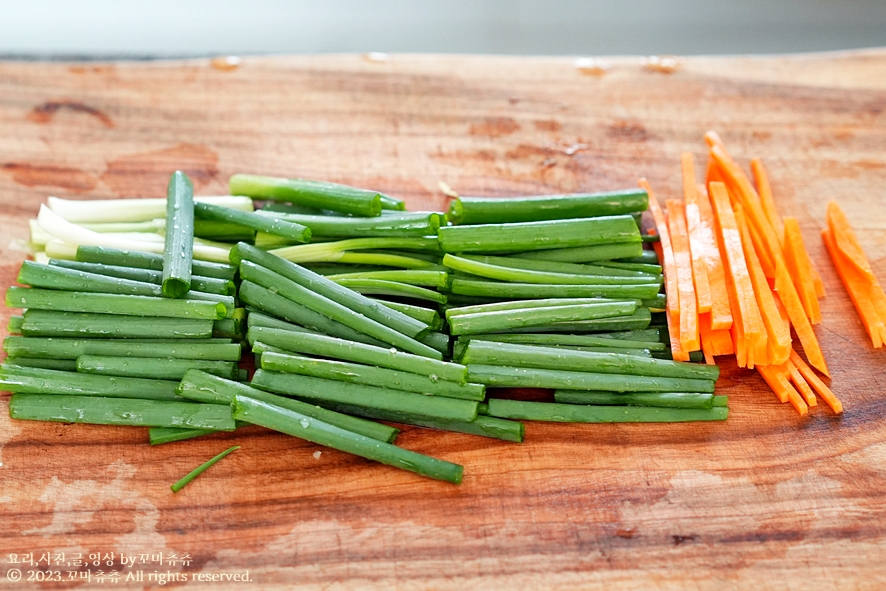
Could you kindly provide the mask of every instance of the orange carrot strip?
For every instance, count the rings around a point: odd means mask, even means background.
[[[745,209],[750,224],[758,230],[765,243],[768,256],[775,264],[782,256],[780,243],[774,230],[765,215],[758,195],[741,168],[729,158],[728,154],[718,146],[713,146],[711,150],[711,156],[721,165],[728,179],[734,186],[737,192],[736,196]]]
[[[684,152],[681,157],[684,197],[684,206],[691,258],[698,312],[703,313],[710,312],[712,307],[711,295],[707,269],[703,257],[704,247],[704,229],[701,224],[701,215],[699,210],[697,186],[695,180],[695,173],[694,160],[691,153]]]
[[[667,301],[667,312],[679,320],[680,306],[677,269],[666,218],[646,178],[640,178],[638,185],[647,191],[649,200],[649,209],[652,215],[660,239],[658,243],[662,249],[659,258],[662,263]]]
[[[783,380],[782,384],[788,395],[789,401],[802,417],[808,415],[808,405],[793,386],[787,380]]]
[[[815,367],[824,374],[829,376],[829,372],[816,336],[803,309],[802,304],[796,292],[792,281],[783,261],[779,260],[776,264],[775,288],[795,330],[810,362]]]
[[[689,354],[682,349],[679,338],[679,321],[676,321],[666,308],[665,314],[669,335],[669,341],[671,348],[672,359],[678,361],[690,361]],[[664,261],[664,254],[660,239],[652,245],[660,261]],[[653,228],[649,228],[648,234],[653,235],[657,235],[657,231]]]
[[[790,373],[790,379],[802,395],[809,407],[813,407],[817,406],[817,401],[815,395],[809,385],[799,372],[794,362],[788,361],[787,366]]]
[[[807,381],[818,395],[822,397],[835,414],[840,414],[843,412],[843,406],[841,402],[829,388],[814,372],[798,354],[792,350],[791,355],[791,360],[801,374]]]
[[[880,317],[868,293],[868,285],[863,276],[838,247],[830,230],[826,227],[822,232],[822,237],[828,252],[858,314],[870,337],[874,348],[881,348],[886,340],[886,325]]]
[[[701,349],[704,355],[705,363],[709,365],[715,365],[715,352],[712,333],[710,326],[710,313],[704,313],[699,315],[699,332]]]
[[[756,158],[751,160],[751,169],[754,177],[756,188],[760,198],[762,206],[768,220],[779,238],[784,236],[784,228],[782,220],[775,206],[770,183],[767,172],[760,159]]]
[[[711,327],[713,331],[728,330],[734,322],[727,289],[723,260],[718,244],[713,214],[707,191],[704,186],[699,186],[697,192],[700,221],[697,232],[702,235],[703,243],[702,257],[708,274],[709,286],[711,293]]]
[[[867,295],[871,300],[881,321],[886,323],[886,296],[873,271],[848,220],[836,201],[832,200],[828,205],[827,216],[828,224],[836,245],[850,261],[862,274],[868,286]]]
[[[735,213],[730,205],[725,185],[721,183],[712,183],[710,187],[711,199],[717,221],[723,248],[725,252],[729,279],[732,281],[742,324],[742,332],[748,341],[746,345],[748,353],[747,367],[754,368],[754,351],[767,348],[767,337],[754,292],[743,250],[742,242],[736,219]]]
[[[755,368],[763,378],[782,403],[788,402],[789,398],[786,388],[784,388],[784,378],[781,366],[770,365],[768,366],[758,366]]]
[[[715,356],[731,355],[735,354],[735,350],[729,328],[722,330],[713,330],[711,334]]]
[[[769,256],[762,237],[759,232],[752,225],[748,224],[749,228],[749,237],[757,254],[762,268],[766,277],[774,277],[774,264]]]
[[[773,364],[782,364],[788,361],[791,348],[791,337],[789,324],[783,319],[775,302],[775,298],[767,281],[753,245],[749,239],[749,227],[744,217],[736,214],[742,234],[744,250],[752,283],[768,339],[768,352],[769,362]]]
[[[797,219],[792,217],[786,217],[784,221],[784,250],[786,266],[792,278],[805,311],[811,323],[819,325],[822,321],[821,312],[813,281],[810,263]]]
[[[711,148],[718,146],[722,149],[724,153],[728,154],[724,143],[717,132],[713,130],[708,130],[704,135],[704,139],[707,145]]]
[[[700,348],[698,326],[697,299],[695,294],[688,232],[686,227],[685,214],[682,201],[670,199],[666,201],[669,231],[676,265],[680,305],[679,325],[680,329],[679,336],[683,351],[695,351]]]

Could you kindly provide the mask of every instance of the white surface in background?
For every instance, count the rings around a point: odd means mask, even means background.
[[[416,52],[584,55],[758,53],[828,50],[886,45],[886,0],[720,0],[629,0],[617,2],[598,0],[550,0],[542,2],[523,0],[379,0],[369,3],[354,0],[306,1],[260,0],[167,0],[117,1],[0,0],[0,54],[48,54],[160,56],[223,54],[343,52]]]

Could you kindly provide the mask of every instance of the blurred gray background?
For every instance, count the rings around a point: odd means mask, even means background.
[[[462,0],[294,1],[272,0],[94,0],[90,1],[0,0],[0,56],[7,58],[160,57],[274,53],[407,52],[566,55],[770,53],[833,50],[886,45],[886,0],[727,0],[626,0],[612,1],[590,0]]]

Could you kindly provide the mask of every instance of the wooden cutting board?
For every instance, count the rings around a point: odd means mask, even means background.
[[[868,52],[760,58],[686,58],[670,74],[648,67],[641,58],[612,59],[603,73],[577,69],[572,59],[392,55],[383,61],[357,56],[246,58],[237,67],[223,60],[122,63],[0,63],[0,286],[12,284],[28,233],[27,223],[48,194],[73,198],[162,196],[169,172],[184,168],[202,194],[224,194],[228,175],[237,172],[310,177],[376,188],[406,199],[411,209],[444,208],[441,180],[462,194],[499,196],[622,188],[646,175],[661,198],[679,194],[679,154],[690,149],[702,163],[704,130],[716,128],[743,166],[756,155],[768,165],[779,210],[797,218],[826,285],[823,324],[816,329],[847,412],[839,418],[820,405],[805,419],[775,399],[756,374],[726,362],[717,390],[730,396],[731,418],[724,424],[646,425],[527,425],[524,445],[406,427],[400,445],[465,465],[464,483],[454,487],[258,429],[150,448],[144,429],[10,422],[5,396],[0,403],[0,581],[18,567],[24,578],[12,588],[104,588],[96,572],[116,571],[129,588],[158,588],[157,572],[178,575],[167,587],[351,589],[886,589],[886,352],[873,350],[818,239],[828,199],[840,200],[882,281],[886,281],[886,50]],[[168,486],[201,462],[236,442],[241,448],[176,495]],[[67,553],[62,565],[10,564],[9,554]],[[79,567],[63,564],[99,552],[117,554],[108,564]],[[35,570],[58,572],[63,583],[37,583]],[[248,572],[249,583],[224,578]]]

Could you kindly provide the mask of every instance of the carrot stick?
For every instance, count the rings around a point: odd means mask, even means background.
[[[870,337],[874,348],[882,348],[886,339],[886,324],[880,317],[868,293],[868,285],[862,275],[837,246],[830,229],[826,228],[822,232],[822,236],[825,246],[858,314]]]
[[[751,160],[751,169],[754,177],[756,188],[760,198],[762,206],[768,220],[779,238],[784,236],[784,226],[781,218],[775,206],[767,172],[760,159],[756,158]]]
[[[640,178],[638,185],[647,191],[649,200],[649,209],[653,217],[657,232],[660,238],[659,244],[661,248],[659,258],[662,262],[667,300],[667,312],[679,320],[680,306],[677,269],[666,218],[646,178]]]
[[[803,308],[792,281],[783,261],[779,260],[776,264],[775,288],[795,330],[810,362],[815,367],[824,374],[830,376],[819,344]]]
[[[723,169],[728,181],[736,189],[736,196],[746,211],[749,222],[760,234],[764,242],[768,256],[774,263],[782,257],[781,247],[777,235],[766,217],[761,204],[760,199],[747,177],[738,165],[729,158],[728,154],[718,146],[713,146],[711,150],[711,155]]]
[[[668,333],[672,359],[678,361],[689,361],[689,354],[681,348],[679,336],[679,321],[674,318],[666,308],[665,315],[668,329]],[[653,247],[658,257],[659,261],[664,261],[664,255],[661,241],[653,242]],[[648,234],[656,236],[657,232],[654,228],[650,228]]]
[[[769,362],[773,364],[782,364],[788,361],[791,348],[791,337],[789,324],[782,316],[776,304],[774,295],[771,290],[752,244],[748,238],[749,228],[744,217],[736,214],[742,234],[745,256],[748,264],[751,280],[768,338],[768,352]]]
[[[689,244],[698,310],[699,314],[710,312],[712,307],[711,294],[707,270],[703,256],[704,248],[704,228],[701,224],[701,216],[698,203],[698,192],[695,177],[694,159],[691,153],[684,152],[681,157],[684,197],[684,205]]]
[[[835,243],[845,256],[861,273],[867,285],[867,295],[872,302],[881,322],[886,322],[886,296],[873,271],[848,220],[836,201],[832,200],[828,205],[827,212],[828,224]]]
[[[723,259],[718,245],[713,214],[707,191],[704,186],[699,186],[697,194],[700,219],[697,232],[702,235],[703,249],[701,253],[708,274],[709,286],[711,293],[711,327],[713,331],[728,330],[734,322],[727,289]]]
[[[797,391],[791,385],[788,380],[789,372],[785,365],[770,365],[768,366],[756,366],[758,371],[776,395],[781,402],[790,402],[802,417],[808,414],[808,406]]]
[[[724,329],[720,330],[712,330],[711,337],[715,356],[731,355],[735,354],[732,338],[729,329]]]
[[[791,355],[791,360],[801,374],[813,388],[836,414],[841,414],[843,411],[843,406],[840,400],[836,396],[796,352],[792,350]]]
[[[787,363],[787,367],[790,373],[790,379],[802,395],[809,407],[813,407],[817,406],[817,401],[815,395],[809,385],[799,372],[796,366],[793,362],[789,361]]]
[[[794,283],[807,316],[812,324],[820,324],[822,320],[821,312],[813,280],[810,262],[805,246],[797,219],[792,217],[786,217],[784,221],[784,250],[786,266]]]
[[[712,183],[710,187],[711,197],[727,265],[728,277],[731,281],[740,313],[739,317],[742,323],[741,332],[748,341],[745,345],[748,353],[747,367],[754,368],[754,353],[761,345],[764,351],[767,345],[767,337],[754,292],[744,253],[740,234],[733,209],[730,205],[725,185],[721,183]],[[736,351],[740,349],[736,342]]]
[[[758,256],[762,268],[766,277],[774,277],[774,264],[769,256],[763,239],[758,230],[749,224],[749,237]]]
[[[670,199],[666,201],[669,231],[676,265],[680,305],[680,311],[679,322],[680,330],[679,334],[681,346],[684,351],[695,351],[700,348],[698,326],[697,300],[694,288],[692,266],[688,232],[686,226],[685,213],[682,201]]]
[[[712,333],[710,326],[710,313],[699,314],[699,332],[701,349],[704,355],[705,363],[709,365],[715,365],[715,352]]]

